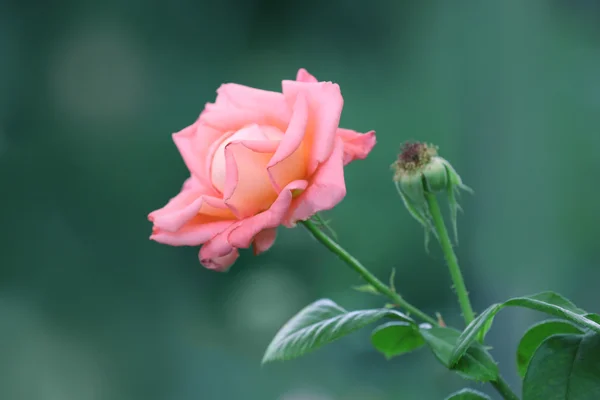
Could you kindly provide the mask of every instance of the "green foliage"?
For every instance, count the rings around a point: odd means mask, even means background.
[[[518,346],[517,353],[517,364],[519,375],[523,378],[525,377],[529,363],[537,348],[550,336],[558,334],[579,334],[583,333],[578,327],[567,321],[559,320],[546,320],[548,321],[543,321],[531,327],[522,338]]]
[[[371,335],[371,341],[374,347],[379,351],[384,354],[387,359],[418,349],[425,344],[425,342],[418,328],[415,324],[403,322],[390,322],[376,328]]]
[[[600,315],[591,313],[589,314],[585,314],[585,318],[586,318],[595,322],[599,324],[600,324]]]
[[[600,325],[584,316],[585,312],[577,307],[568,300],[558,294],[551,292],[544,292],[530,296],[515,298],[509,300],[505,302],[492,305],[476,318],[463,332],[460,336],[450,359],[451,365],[456,365],[469,347],[478,337],[480,331],[484,330],[489,325],[488,321],[496,315],[502,308],[510,306],[527,308],[543,312],[558,317],[566,319],[580,326],[591,329],[596,332],[600,332]]]
[[[494,319],[493,315],[492,317],[488,318],[477,335],[477,340],[482,344],[488,331],[490,330],[494,320]]]
[[[539,346],[530,362],[523,384],[523,400],[595,400],[600,399],[600,334],[591,332],[584,335],[562,334],[550,336]]]
[[[280,360],[286,360],[298,357],[351,333],[384,317],[389,317],[409,323],[414,323],[410,318],[397,311],[389,309],[375,309],[355,311],[347,311],[329,299],[321,299],[307,306],[287,322],[276,335],[268,347],[263,358],[263,363]]]
[[[448,396],[445,400],[491,400],[489,396],[475,390],[469,388],[465,388]]]
[[[460,334],[457,330],[449,328],[438,327],[434,327],[430,329],[420,329],[421,333],[426,342],[438,360],[448,368],[456,371],[465,378],[480,381],[492,381],[497,379],[499,374],[498,367],[487,351],[481,345],[477,344],[470,347],[458,363],[452,364],[451,359],[452,352],[455,347]]]
[[[369,284],[363,284],[365,285],[353,286],[353,289],[359,292],[371,294],[376,295],[380,295],[379,291],[376,288]]]

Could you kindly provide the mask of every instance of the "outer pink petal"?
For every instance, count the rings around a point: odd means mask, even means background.
[[[288,212],[293,200],[293,195],[292,191],[297,190],[304,190],[308,184],[306,181],[299,180],[290,183],[281,191],[277,199],[268,210],[241,221],[229,234],[228,240],[234,247],[241,248],[248,248],[258,234],[266,229],[276,228],[277,226],[281,225],[285,216]]]
[[[211,222],[199,216],[190,221],[177,232],[169,232],[156,227],[154,228],[150,239],[164,244],[175,246],[195,246],[200,245],[208,241],[231,226],[236,221],[219,221]]]
[[[227,239],[229,234],[240,222],[231,225],[224,231],[220,233],[204,244],[199,251],[199,257],[201,264],[207,268],[222,272],[227,271],[239,256],[238,250],[229,243]]]
[[[271,202],[276,199],[277,195],[273,188],[266,169],[269,160],[279,144],[279,141],[242,141],[229,143],[225,148],[226,168],[226,175],[224,191],[224,201],[238,218],[244,218],[255,214],[268,207]]]
[[[332,208],[340,202],[344,197],[346,193],[343,166],[343,143],[341,139],[337,139],[334,149],[330,157],[319,168],[313,177],[307,189],[299,196],[295,199],[289,212],[284,221],[285,226],[292,227],[300,220],[306,220],[318,212]]]
[[[267,166],[268,173],[275,190],[278,192],[286,185],[294,180],[303,178],[306,174],[305,158],[302,144],[305,134],[308,122],[308,105],[304,94],[300,93],[297,97],[292,116],[289,124],[281,142]]]
[[[235,262],[239,256],[239,252],[238,249],[231,247],[229,252],[221,256],[214,255],[212,252],[213,251],[205,250],[210,248],[205,244],[201,249],[199,253],[199,258],[202,265],[207,268],[213,270],[220,272],[226,272]]]
[[[171,232],[175,232],[180,229],[193,218],[199,214],[203,214],[213,217],[213,219],[233,219],[233,215],[222,199],[204,194],[204,187],[199,183],[195,177],[191,177],[184,184],[181,192],[173,198],[162,208],[154,211],[148,215],[148,219],[154,223],[155,228]]]
[[[348,163],[357,159],[365,159],[376,143],[375,131],[370,131],[364,134],[352,130],[341,128],[337,129],[337,135],[344,143],[344,165],[348,164]]]
[[[294,105],[299,94],[302,93],[306,96],[309,107],[309,127],[307,133],[306,142],[309,148],[308,171],[309,175],[313,173],[317,168],[319,164],[325,162],[330,156],[334,146],[336,132],[338,128],[340,118],[343,106],[343,99],[338,85],[328,82],[309,83],[293,81],[282,81],[283,93],[290,106]]]
[[[293,198],[292,190],[303,190],[307,185],[307,181],[295,181],[286,186],[272,205],[270,209],[246,219],[235,222],[203,245],[199,254],[200,261],[207,268],[225,272],[238,257],[238,248],[248,248],[253,241],[255,245],[255,250],[257,254],[266,250],[271,247],[275,239],[275,231],[289,208]]]
[[[193,142],[196,131],[200,121],[196,121],[195,123],[172,135],[173,140],[188,169],[193,173],[201,172],[203,167],[195,154],[196,150]]]
[[[208,173],[207,166],[208,151],[212,143],[218,140],[224,133],[206,125],[197,120],[195,123],[174,134],[173,135],[173,140],[181,155],[187,167],[190,171],[207,189],[212,187]]]
[[[277,230],[275,227],[270,229],[266,229],[260,232],[255,236],[253,244],[254,255],[258,255],[268,250],[274,243],[276,238]]]
[[[315,83],[319,81],[305,69],[304,68],[300,68],[297,74],[296,81],[301,82]]]
[[[235,262],[239,256],[238,250],[234,248],[231,252],[225,255],[220,257],[216,257],[208,259],[204,259],[203,265],[207,268],[221,272],[226,272]]]
[[[280,93],[262,90],[236,84],[224,84],[217,91],[217,98],[214,104],[207,104],[199,119],[206,124],[223,131],[237,130],[250,123],[275,126],[284,131],[291,114],[291,108],[286,102],[284,96]]]

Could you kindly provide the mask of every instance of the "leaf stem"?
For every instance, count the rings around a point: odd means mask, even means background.
[[[500,375],[496,381],[489,382],[498,392],[505,400],[519,400],[519,398],[512,390],[508,385],[506,381],[505,381]]]
[[[308,220],[301,222],[313,236],[329,250],[336,255],[349,266],[362,276],[362,278],[370,284],[380,293],[391,299],[394,303],[403,308],[409,313],[413,314],[422,320],[431,324],[437,326],[437,321],[405,300],[396,292],[382,282],[369,271],[355,258],[350,254],[336,242],[319,229],[312,221]]]
[[[447,263],[454,286],[466,325],[468,325],[474,320],[474,313],[469,298],[468,294],[453,247],[444,222],[442,214],[435,195],[427,192],[424,193],[429,206],[429,210]]]

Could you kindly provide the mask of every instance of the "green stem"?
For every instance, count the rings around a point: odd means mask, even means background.
[[[474,320],[474,313],[469,298],[462,274],[447,230],[435,195],[430,193],[424,192],[429,206],[429,210],[432,217],[433,221],[451,276],[458,299],[466,325],[468,325]]]
[[[422,320],[434,325],[438,325],[436,320],[423,312],[405,300],[397,293],[382,282],[369,271],[355,258],[351,255],[337,243],[323,232],[311,221],[307,220],[302,223],[314,237],[328,249],[339,257],[343,261],[352,268],[359,274],[380,293],[388,297],[396,304],[404,309],[409,313],[415,315]]]
[[[504,380],[501,376],[499,377],[498,377],[497,381],[494,381],[490,382],[491,384],[504,399],[509,400],[519,400],[519,398],[512,390]]]
[[[336,242],[319,229],[312,221],[308,220],[301,222],[313,236],[329,250],[357,272],[380,293],[388,297],[396,304],[423,320],[435,326],[439,325],[437,321],[414,306],[405,300],[396,292],[382,282],[369,271],[355,258],[351,255]],[[498,377],[497,381],[490,382],[495,389],[500,393],[505,400],[519,400],[518,396],[514,394],[502,377]],[[454,259],[454,261],[460,277],[460,271],[450,244],[450,251]],[[448,243],[450,243],[446,229],[441,219],[443,229]],[[436,202],[435,204],[438,214],[442,217]],[[460,280],[462,283],[462,276]],[[439,232],[441,238],[441,233]]]

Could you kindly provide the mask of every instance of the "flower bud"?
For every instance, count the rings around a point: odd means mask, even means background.
[[[468,187],[463,184],[461,178],[448,161],[437,155],[437,147],[423,143],[415,142],[410,142],[404,144],[396,162],[392,166],[395,172],[394,179],[397,189],[407,209],[416,220],[424,227],[426,235],[426,244],[429,232],[435,233],[431,219],[427,195],[434,195],[444,191],[447,195],[455,238],[457,234],[456,223],[457,213],[460,208],[456,199],[459,189],[471,191]]]

